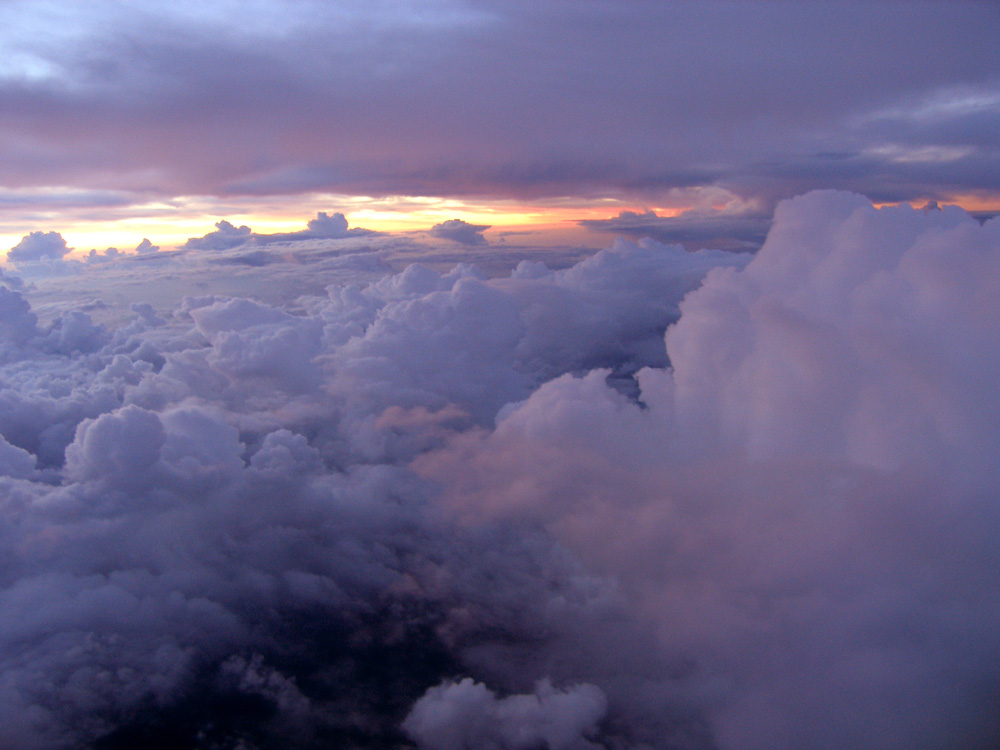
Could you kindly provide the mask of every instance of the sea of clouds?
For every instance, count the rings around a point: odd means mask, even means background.
[[[1000,296],[1000,219],[979,223],[959,209],[876,208],[859,195],[818,191],[780,204],[764,246],[754,255],[630,241],[551,268],[537,258],[481,267],[350,230],[341,217],[320,215],[307,231],[255,242],[250,229],[218,226],[226,242],[194,242],[183,252],[106,253],[98,263],[72,264],[59,237],[38,234],[16,253],[0,278],[0,743],[27,750],[187,747],[224,749],[420,747],[424,750],[634,748],[993,748],[1000,740]],[[461,259],[494,250],[476,239]]]

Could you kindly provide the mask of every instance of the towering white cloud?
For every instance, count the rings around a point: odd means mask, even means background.
[[[592,564],[621,578],[669,654],[694,667],[687,690],[705,709],[723,747],[938,747],[951,743],[986,748],[999,737],[993,711],[999,650],[987,633],[1000,617],[996,574],[1000,438],[1000,411],[990,385],[1000,381],[999,299],[993,289],[1000,267],[1000,222],[981,225],[957,209],[923,213],[904,207],[878,211],[857,195],[815,193],[781,204],[766,244],[746,269],[714,269],[681,306],[681,318],[665,335],[671,368],[640,371],[638,402],[609,389],[602,372],[561,377],[543,386],[488,433],[463,436],[446,453],[422,457],[423,470],[451,487],[448,508],[471,519],[514,517],[540,523]]]

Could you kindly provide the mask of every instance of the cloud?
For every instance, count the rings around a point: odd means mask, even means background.
[[[256,234],[247,226],[234,227],[230,222],[223,220],[216,224],[218,229],[200,238],[190,238],[182,245],[182,249],[211,250],[226,250],[248,245],[265,246],[274,243],[285,243],[309,240],[338,239],[374,234],[369,230],[360,228],[348,229],[348,222],[342,213],[336,213],[331,216],[323,212],[319,212],[316,219],[309,220],[306,230],[295,232],[264,234]]]
[[[606,700],[602,692],[593,685],[577,685],[562,691],[557,690],[547,681],[538,682],[533,695],[518,695],[500,699],[484,685],[465,678],[459,682],[441,685],[428,691],[415,705],[403,725],[404,730],[423,747],[432,750],[461,750],[468,747],[493,747],[503,750],[513,750],[532,747],[545,747],[554,750],[567,750],[599,747],[585,738],[597,734],[597,726],[606,709]]]
[[[116,248],[108,248],[102,253],[98,253],[96,249],[92,249],[86,257],[86,262],[89,264],[110,262],[124,255]]]
[[[592,230],[609,232],[632,237],[649,237],[665,243],[679,243],[690,249],[708,247],[738,251],[755,251],[762,245],[770,225],[771,216],[758,210],[740,211],[714,210],[710,211],[696,210],[686,211],[674,217],[658,216],[655,212],[648,210],[644,212],[622,211],[617,218],[602,220],[581,220],[580,225]]]
[[[40,261],[60,261],[70,250],[64,238],[57,232],[47,232],[36,231],[27,235],[15,246],[8,251],[7,260],[11,262]]]
[[[318,212],[317,217],[307,222],[307,230],[295,232],[265,235],[253,234],[253,240],[255,244],[264,245],[277,242],[294,242],[306,240],[331,239],[339,239],[375,234],[369,230],[360,228],[348,229],[348,223],[344,214],[338,212],[330,215],[324,212]]]
[[[17,276],[12,275],[8,273],[2,268],[0,268],[0,284],[6,285],[8,288],[15,289],[21,289],[24,285],[23,279]]]
[[[216,223],[217,230],[209,233],[199,238],[190,238],[180,247],[184,249],[203,250],[225,250],[240,246],[250,241],[252,236],[251,228],[244,226],[236,227],[225,219]]]
[[[307,232],[319,237],[330,238],[342,237],[346,235],[348,230],[348,222],[342,213],[336,213],[332,216],[328,216],[325,212],[319,212],[316,219],[310,220],[307,224]]]
[[[471,224],[459,219],[452,219],[433,226],[430,231],[431,236],[442,239],[446,239],[460,244],[473,246],[478,245],[485,245],[489,243],[482,233],[491,227],[487,225],[479,225]]]
[[[169,254],[152,262],[99,263],[77,277],[44,278],[28,289],[0,285],[0,530],[0,745],[44,750],[117,749],[157,741],[180,747],[462,746],[671,748],[990,747],[996,744],[997,512],[1000,339],[996,329],[1000,224],[976,221],[960,210],[876,209],[861,196],[821,191],[778,205],[766,242],[755,255],[624,240],[572,264],[561,254],[558,270],[531,259],[495,272],[442,262],[453,250],[384,236],[358,254],[296,249],[302,264],[219,265],[212,253]]]
[[[31,310],[30,304],[25,300],[21,292],[0,286],[0,328],[3,332],[3,338],[15,344],[24,344],[36,334],[37,326],[37,317]]]
[[[1000,653],[983,631],[1000,617],[993,590],[996,543],[985,530],[997,523],[996,491],[997,409],[987,384],[1000,375],[1000,339],[990,321],[1000,311],[989,288],[1000,267],[1000,224],[980,224],[960,210],[875,209],[861,196],[819,192],[780,204],[765,245],[744,269],[716,269],[682,302],[680,319],[665,334],[670,368],[641,370],[634,400],[609,387],[605,371],[556,378],[502,416],[494,431],[457,437],[451,449],[419,458],[424,472],[451,488],[447,508],[470,519],[514,518],[544,526],[598,570],[619,577],[639,608],[656,626],[662,649],[694,667],[688,688],[704,706],[722,747],[936,746],[950,742],[986,747],[999,735],[990,707],[1000,684],[986,672]],[[861,702],[833,697],[864,694]],[[945,581],[963,581],[960,594]]]
[[[651,243],[622,243],[576,268],[553,271],[536,262],[494,279],[467,265],[443,274],[415,264],[388,276],[368,259],[320,267],[373,283],[334,285],[325,293],[302,296],[272,265],[249,269],[258,288],[287,294],[285,304],[209,295],[186,297],[170,315],[158,311],[179,274],[194,289],[214,267],[196,253],[183,265],[104,264],[91,269],[112,299],[145,290],[127,312],[89,297],[95,281],[82,285],[76,302],[65,279],[38,282],[66,296],[53,322],[40,323],[24,291],[0,287],[6,308],[0,398],[0,464],[6,524],[0,548],[24,566],[1,587],[0,736],[8,744],[46,748],[125,747],[156,731],[180,746],[204,742],[319,747],[331,742],[404,743],[401,725],[427,691],[455,674],[470,674],[506,696],[519,690],[502,668],[509,645],[536,643],[548,629],[561,634],[551,647],[567,654],[595,641],[585,623],[628,621],[611,583],[584,574],[545,537],[530,529],[463,532],[437,516],[427,502],[434,490],[404,466],[414,455],[443,446],[452,434],[490,423],[506,400],[524,398],[551,374],[589,362],[639,367],[676,313],[679,300],[710,267],[740,263],[727,254],[687,254]],[[589,736],[603,712],[603,689],[595,686],[496,700],[501,716],[517,708],[533,738]],[[565,344],[548,351],[547,320],[563,303],[588,312],[553,321]],[[557,685],[579,685],[581,676],[559,668],[548,672]],[[244,721],[251,706],[268,706],[260,721]],[[83,314],[83,307],[112,322],[110,331]]]
[[[30,478],[35,472],[37,461],[33,455],[27,451],[12,445],[0,436],[0,476],[24,479]]]
[[[160,249],[158,245],[153,245],[148,238],[144,238],[136,248],[135,252],[140,255],[154,253]]]

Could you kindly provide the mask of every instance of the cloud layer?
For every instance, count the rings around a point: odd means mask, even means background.
[[[404,464],[476,424],[488,425],[504,403],[522,399],[552,375],[589,366],[615,366],[622,374],[664,360],[658,344],[682,297],[712,267],[746,262],[720,251],[692,254],[653,243],[622,243],[564,271],[525,261],[506,277],[491,279],[469,265],[442,273],[414,264],[397,274],[375,273],[375,283],[331,285],[323,296],[288,296],[282,305],[242,297],[188,296],[166,309],[138,301],[110,329],[89,316],[110,313],[114,305],[63,295],[61,313],[39,317],[27,297],[46,295],[5,275],[0,290],[2,308],[0,446],[5,521],[0,664],[0,735],[4,743],[26,748],[129,747],[163,737],[180,746],[269,747],[295,740],[298,747],[405,742],[401,723],[424,692],[443,679],[462,676],[466,650],[487,658],[498,633],[528,643],[561,623],[604,617],[621,606],[601,603],[611,585],[590,578],[543,533],[506,528],[458,531],[428,503],[435,491]],[[211,253],[129,255],[71,268],[71,277],[38,279],[45,289],[91,288],[99,278],[112,298],[182,276],[190,287],[219,276],[214,262],[244,251],[223,248]],[[603,713],[601,689],[562,686],[543,689],[533,737],[592,735]],[[274,292],[286,272],[326,275],[343,266],[355,279],[373,275],[372,252],[344,252],[336,243],[330,255],[249,267],[258,287]],[[252,235],[223,223],[218,240]],[[557,717],[583,699],[582,718]]]
[[[689,679],[725,747],[986,747],[996,742],[997,648],[989,633],[1000,615],[994,562],[997,558],[999,413],[991,386],[1000,376],[1000,339],[991,321],[1000,311],[991,288],[1000,266],[1000,223],[980,225],[960,211],[875,210],[858,195],[815,193],[781,204],[765,246],[745,269],[717,269],[681,304],[681,318],[665,335],[671,368],[639,371],[636,401],[608,387],[603,372],[553,379],[501,419],[494,431],[464,436],[444,453],[421,458],[423,470],[452,488],[448,508],[471,518],[516,518],[540,524],[602,571],[620,578],[677,662],[696,665]]]
[[[203,748],[341,747],[500,748],[988,748],[997,742],[998,510],[1000,336],[996,330],[1000,221],[979,223],[960,210],[877,209],[858,195],[822,191],[779,204],[768,240],[755,256],[626,240],[561,269],[528,259],[502,274],[440,262],[441,248],[391,246],[391,238],[347,237],[336,217],[317,217],[316,236],[257,265],[225,265],[246,251],[138,254],[25,285],[0,275],[0,570],[0,744],[32,749],[127,748],[156,743]],[[430,260],[391,271],[388,248]],[[244,295],[201,288],[232,277]]]
[[[879,200],[923,199],[980,192],[995,196],[999,166],[995,135],[1000,109],[996,36],[1000,17],[994,2],[646,3],[642,4],[443,0],[402,9],[386,3],[256,2],[251,22],[229,1],[206,7],[186,2],[156,8],[116,4],[84,7],[62,0],[44,5],[21,1],[4,3],[0,28],[9,54],[0,74],[6,187],[71,190],[107,202],[196,195],[271,195],[331,192],[355,195],[484,196],[658,196],[669,188],[714,185],[770,200],[817,187],[853,188]]]

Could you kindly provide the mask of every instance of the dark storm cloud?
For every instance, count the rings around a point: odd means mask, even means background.
[[[225,4],[198,9],[183,2],[167,10],[107,4],[84,9],[57,3],[46,8],[68,14],[61,24],[50,24],[31,3],[7,3],[4,7],[13,52],[2,74],[4,164],[8,186],[81,185],[90,188],[151,188],[167,194],[325,190],[360,193],[574,195],[716,182],[748,195],[762,189],[773,199],[806,187],[830,185],[822,168],[810,171],[811,154],[846,151],[889,171],[901,194],[951,191],[965,186],[990,191],[997,182],[995,140],[1000,53],[994,43],[1000,20],[995,3],[581,3],[456,2],[405,8],[374,3],[366,11],[342,3],[259,3],[235,25]],[[946,147],[965,148],[968,164],[939,171],[933,165],[876,151],[881,148]],[[837,185],[868,190],[876,180],[847,175]],[[760,186],[755,165],[777,164],[768,184]],[[962,110],[970,98],[987,104]]]

